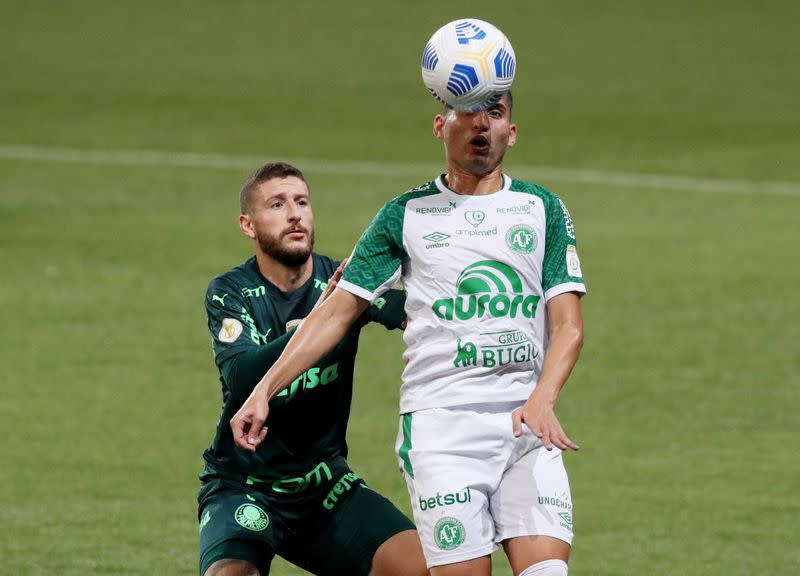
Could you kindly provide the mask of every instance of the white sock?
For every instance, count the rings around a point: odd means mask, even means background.
[[[568,572],[568,568],[567,563],[561,560],[554,559],[540,562],[528,567],[519,574],[519,576],[567,576]]]

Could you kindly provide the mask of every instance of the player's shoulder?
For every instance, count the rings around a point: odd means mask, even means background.
[[[545,187],[538,184],[514,178],[511,178],[511,184],[508,191],[535,196],[541,198],[545,203],[558,202],[559,199],[557,195]]]
[[[210,280],[207,291],[208,294],[215,293],[221,290],[233,291],[237,291],[252,284],[254,279],[253,274],[255,267],[255,257],[251,257],[250,259],[224,272],[217,275]]]
[[[441,194],[441,192],[437,186],[435,180],[431,180],[427,182],[410,189],[396,196],[385,205],[388,206],[394,206],[404,208],[408,202],[416,199],[434,195]]]
[[[568,217],[568,210],[562,199],[558,195],[541,185],[517,179],[512,179],[511,185],[509,191],[538,197],[541,201],[545,209],[546,214],[550,217],[562,212]]]

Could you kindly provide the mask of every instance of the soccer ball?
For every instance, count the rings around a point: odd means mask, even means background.
[[[456,109],[471,111],[481,110],[496,103],[511,87],[514,77],[516,60],[512,46],[504,34],[492,24],[476,19],[459,19],[446,24],[436,31],[427,43],[422,54],[421,66],[423,82],[432,95],[440,101]]]

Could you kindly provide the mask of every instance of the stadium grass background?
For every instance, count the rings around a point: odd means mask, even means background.
[[[251,168],[235,158],[305,158],[315,206],[318,251],[342,258],[381,203],[432,176],[430,164],[442,166],[441,146],[430,134],[430,118],[439,110],[419,81],[419,59],[425,40],[440,24],[460,16],[484,17],[507,32],[518,55],[514,116],[520,127],[520,144],[507,156],[506,169],[548,186],[566,200],[575,219],[590,296],[583,302],[588,336],[582,357],[557,410],[582,452],[567,457],[575,504],[576,538],[570,574],[590,576],[791,574],[800,567],[797,439],[800,432],[800,306],[797,299],[800,196],[800,46],[793,37],[800,10],[794,1],[536,2],[273,3],[259,2],[53,2],[4,0],[0,22],[0,299],[2,310],[0,433],[0,574],[195,574],[197,569],[196,476],[218,415],[220,398],[201,302],[208,279],[248,256],[249,246],[236,229],[237,189]],[[402,346],[399,335],[372,327],[361,346],[349,437],[353,467],[408,512],[407,496],[392,453]],[[641,184],[630,186],[536,178],[536,167],[686,176],[680,189]],[[175,166],[165,159],[140,165],[90,160],[84,151],[137,150],[226,154],[234,159],[222,166]],[[46,160],[52,148],[71,150],[79,161]],[[511,574],[503,557],[497,554],[494,574]],[[302,573],[277,560],[273,574]],[[368,174],[344,161],[376,162]],[[18,146],[30,147],[32,160],[15,157]]]

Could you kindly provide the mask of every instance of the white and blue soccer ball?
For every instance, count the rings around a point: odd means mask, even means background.
[[[497,102],[512,87],[516,64],[515,54],[507,37],[495,26],[482,20],[466,18],[449,22],[436,31],[427,43],[423,52],[421,64],[423,82],[432,95],[440,101],[456,109],[471,111],[481,110]]]

